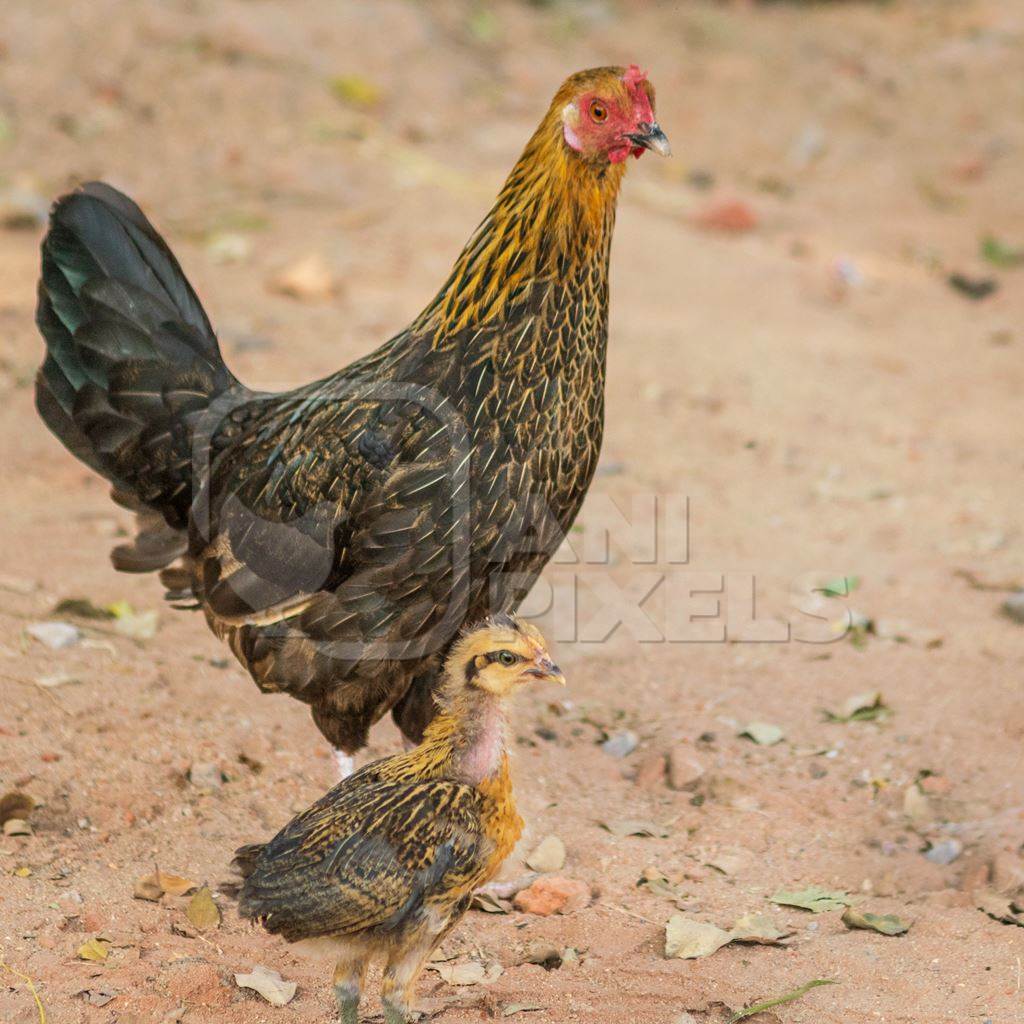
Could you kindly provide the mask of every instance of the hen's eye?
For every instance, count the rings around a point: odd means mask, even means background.
[[[602,123],[607,119],[608,113],[607,109],[604,104],[598,101],[594,101],[591,105],[590,110],[591,118],[597,123]]]
[[[498,660],[500,664],[506,667],[509,667],[515,664],[518,660],[517,656],[511,652],[506,650],[504,650],[498,653]]]

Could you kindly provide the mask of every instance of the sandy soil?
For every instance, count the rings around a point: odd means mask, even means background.
[[[567,917],[469,914],[446,951],[505,967],[493,984],[451,989],[428,972],[421,993],[453,1024],[492,1018],[526,1002],[509,1020],[646,1024],[704,1021],[820,977],[838,980],[756,1020],[822,1024],[1024,1020],[1024,930],[985,917],[971,896],[995,862],[998,886],[1024,881],[1024,628],[998,613],[1005,592],[974,588],[957,570],[1006,587],[1024,578],[1021,423],[1024,269],[994,269],[978,256],[982,235],[1023,245],[1024,12],[1011,0],[801,5],[478,4],[202,2],[64,4],[13,0],[0,23],[0,188],[50,197],[80,178],[102,176],[133,194],[166,232],[217,325],[232,368],[253,386],[282,387],[331,371],[401,327],[431,294],[566,72],[597,63],[636,60],[649,67],[676,158],[631,167],[615,244],[606,462],[573,545],[599,547],[610,505],[672,494],[689,496],[689,564],[638,564],[624,529],[613,530],[610,565],[553,565],[535,600],[547,628],[570,677],[569,708],[547,692],[519,708],[516,773],[528,849],[549,832],[566,840],[566,874],[594,887],[593,905]],[[330,1021],[329,971],[239,920],[225,897],[222,927],[199,934],[185,920],[186,897],[133,900],[133,882],[156,864],[217,888],[235,845],[266,836],[333,782],[329,753],[300,705],[260,695],[196,616],[162,606],[156,580],[115,575],[106,552],[126,525],[100,482],[64,452],[34,416],[30,384],[42,347],[32,324],[39,227],[0,229],[0,504],[0,792],[19,787],[40,802],[28,837],[0,836],[0,1020],[23,1024],[43,1019],[22,976],[31,979],[51,1023]],[[665,960],[663,926],[676,907],[635,884],[649,864],[679,882],[686,914],[727,927],[741,913],[767,910],[794,934],[786,948],[730,945],[704,960]],[[861,581],[845,605],[885,626],[859,643],[739,642],[753,576],[762,628],[821,629],[789,604],[792,585],[847,574]],[[68,596],[159,611],[155,638],[135,642],[102,623],[80,623],[89,642],[52,652],[23,632]],[[863,908],[914,922],[903,938],[845,929],[838,916],[769,906],[772,893],[816,884],[853,893]],[[316,253],[341,283],[332,298],[304,303],[270,291],[268,278]],[[299,983],[289,1007],[276,1010],[232,981],[256,963]],[[878,689],[895,713],[886,722],[823,723],[820,709]],[[691,599],[732,642],[681,642],[685,589],[724,589]],[[758,224],[733,234],[697,226],[712,205],[732,198],[748,204]],[[660,772],[666,752],[703,770],[693,792],[668,789]],[[519,961],[538,939],[579,951],[555,971]],[[949,272],[997,278],[998,292],[974,302],[946,284]],[[667,838],[615,837],[599,825],[631,817],[667,826]],[[368,109],[331,93],[338,74],[381,91]],[[780,725],[786,739],[766,748],[736,735],[752,719]],[[185,781],[190,764],[217,764],[229,780],[212,792]],[[609,756],[599,741],[623,729],[641,741],[625,759]],[[77,959],[79,945],[100,934],[113,943],[105,965]],[[663,575],[639,618],[609,587],[645,593]],[[934,864],[921,851],[945,840],[963,845],[951,864]],[[371,756],[396,749],[393,729],[376,732]],[[905,794],[926,771],[927,806]],[[572,581],[578,580],[578,616],[565,609]],[[616,607],[628,623],[604,637]],[[41,688],[56,673],[76,681]]]

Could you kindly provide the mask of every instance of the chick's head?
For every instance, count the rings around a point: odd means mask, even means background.
[[[446,669],[451,681],[501,697],[507,696],[528,683],[545,680],[565,685],[564,676],[549,654],[542,634],[531,624],[511,616],[500,616],[464,633],[454,646],[447,660]]]

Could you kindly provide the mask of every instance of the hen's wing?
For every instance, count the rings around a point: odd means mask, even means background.
[[[287,940],[352,934],[370,929],[392,931],[411,919],[429,897],[459,892],[473,881],[485,843],[480,824],[482,797],[474,787],[450,781],[385,781],[361,772],[347,780],[293,821],[256,854],[250,846],[240,851],[251,870],[241,891],[240,912],[261,921],[270,931],[282,934]]]
[[[287,396],[252,400],[227,413],[210,446],[214,453],[209,487],[194,510],[192,546],[201,598],[214,627],[227,636],[260,685],[313,700],[329,681],[333,686],[369,661],[374,677],[388,659],[424,657],[442,648],[480,601],[490,562],[505,560],[499,536],[511,519],[528,521],[532,509],[511,497],[531,490],[525,463],[517,470],[500,436],[491,442],[475,433],[470,446],[466,427],[445,396],[458,390],[445,376],[446,364],[421,365],[402,368],[404,380],[433,379],[431,385],[385,381],[340,381]]]

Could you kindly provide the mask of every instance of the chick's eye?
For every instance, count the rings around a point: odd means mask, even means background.
[[[500,651],[497,658],[502,666],[509,667],[515,664],[518,660],[516,655],[509,651]]]
[[[594,101],[591,105],[590,110],[590,114],[593,120],[597,123],[602,123],[607,119],[608,113],[606,106],[598,101]]]

